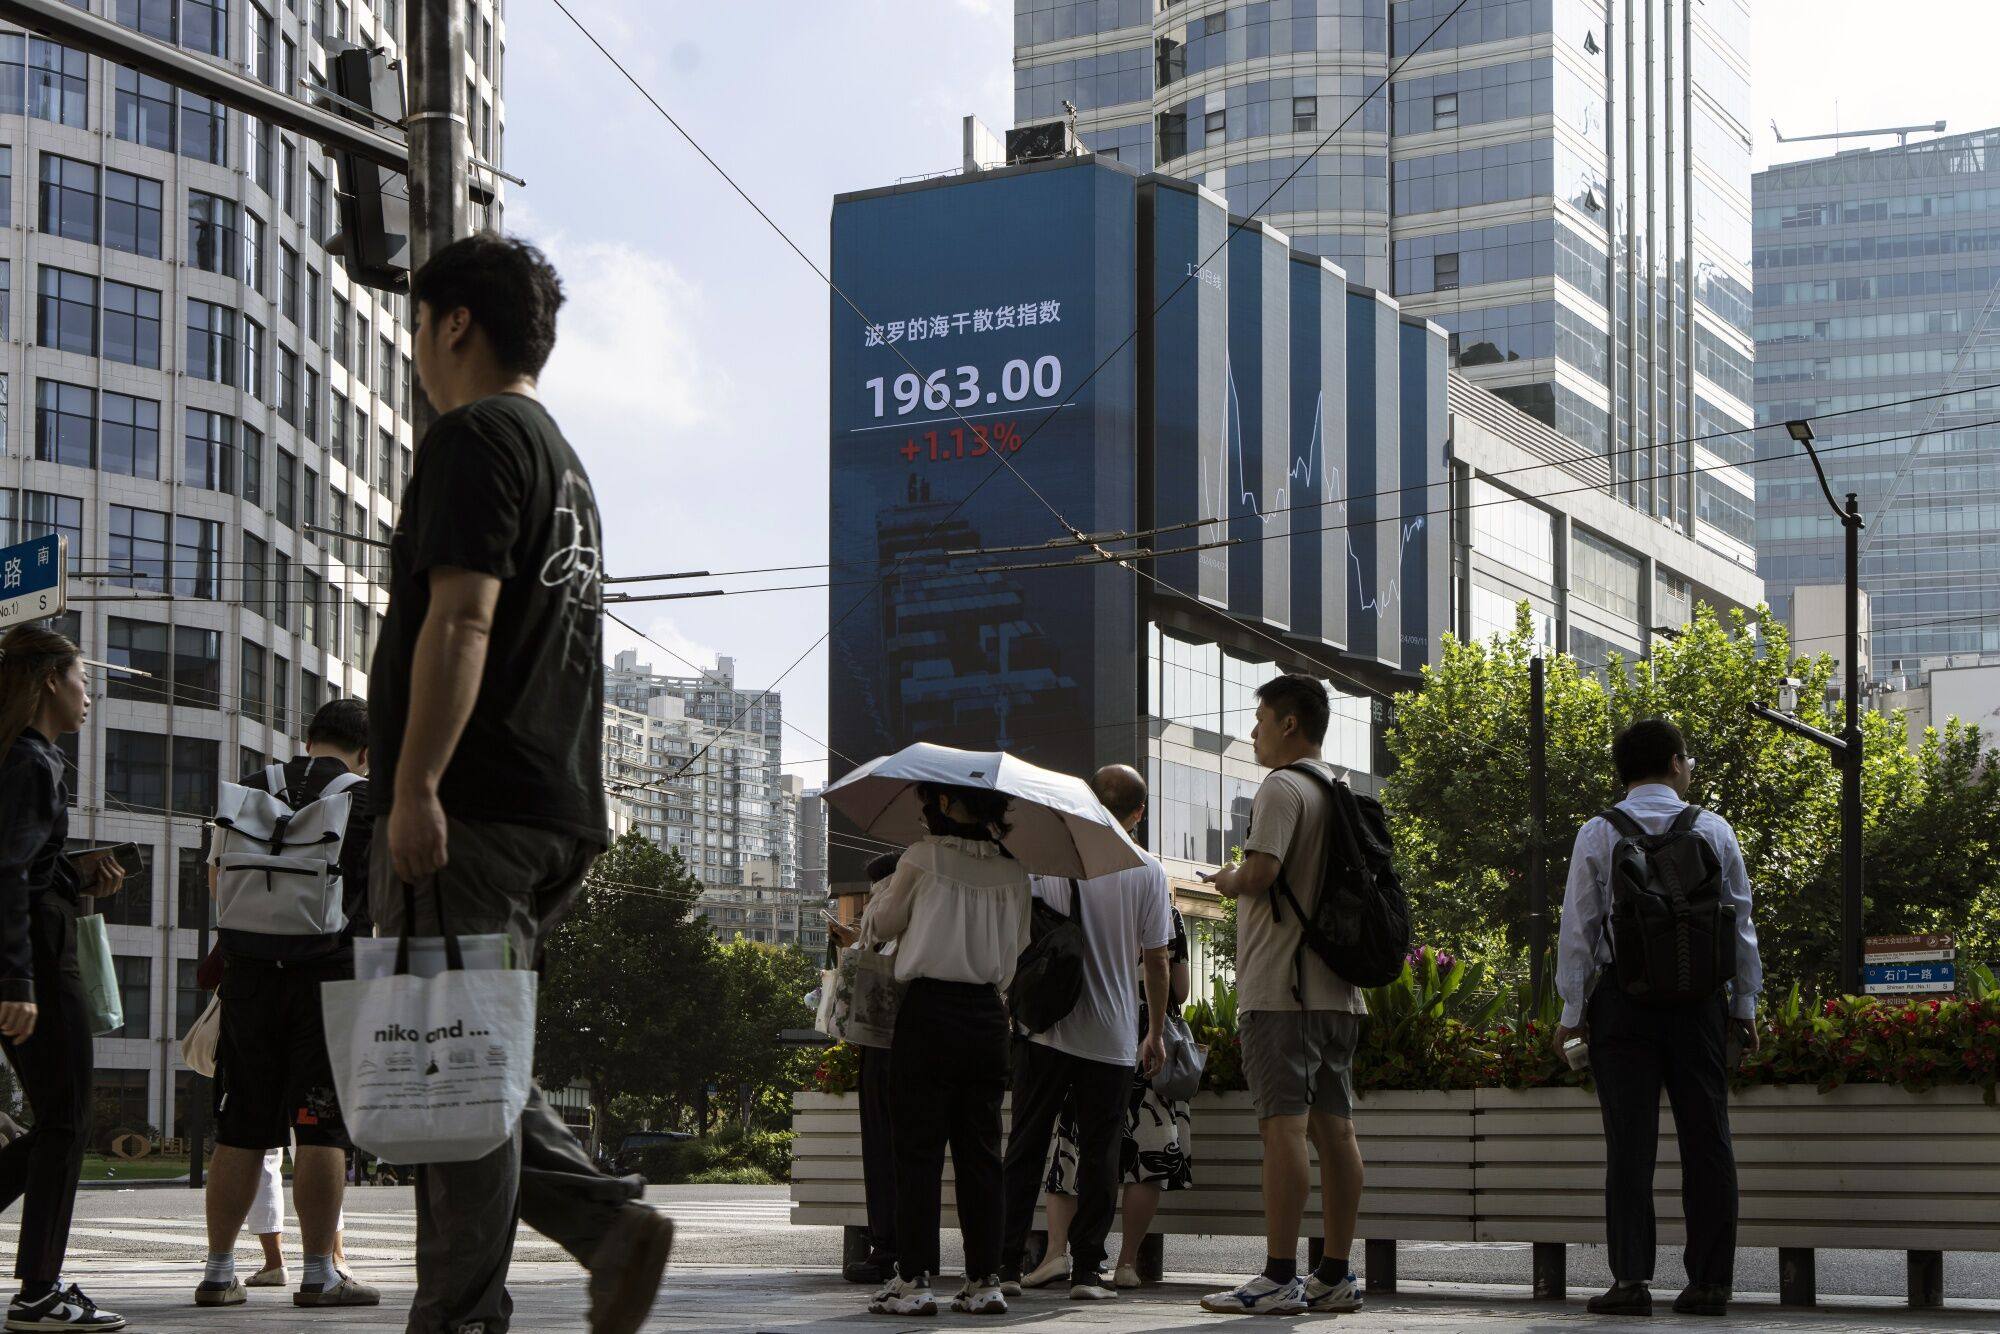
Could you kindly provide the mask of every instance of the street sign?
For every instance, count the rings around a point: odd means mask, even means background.
[[[1871,956],[1882,954],[1897,954],[1950,950],[1955,947],[1955,938],[1948,933],[1930,933],[1871,937],[1864,941],[1864,954]]]
[[[1864,966],[1864,981],[1866,994],[1908,994],[1930,992],[1950,992],[1955,990],[1955,962],[1897,963],[1870,963]]]
[[[66,538],[55,533],[0,549],[0,628],[58,615],[66,609]]]

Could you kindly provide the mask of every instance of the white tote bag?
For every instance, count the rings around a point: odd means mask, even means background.
[[[403,950],[392,976],[322,984],[324,1023],[342,1114],[356,1146],[390,1163],[411,1164],[476,1160],[493,1151],[514,1134],[531,1088],[537,976],[522,969],[466,969],[456,936],[444,936],[447,968],[433,977],[412,976]]]
[[[180,1051],[183,1063],[196,1074],[211,1078],[215,1077],[221,1012],[220,996],[212,997],[185,1037],[181,1040]]]

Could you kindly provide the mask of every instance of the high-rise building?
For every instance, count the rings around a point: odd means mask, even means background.
[[[1620,498],[1746,566],[1755,564],[1748,435],[1684,442],[1751,423],[1749,25],[1747,0],[1469,0],[1096,0],[1020,0],[1015,13],[1016,124],[1056,120],[1073,104],[1081,142],[1102,156],[1196,181],[1285,234],[1294,248],[1331,257],[1347,275],[1445,326],[1459,371],[1607,460]]]
[[[772,883],[790,889],[799,884],[795,841],[796,801],[781,770],[782,700],[780,694],[736,687],[734,658],[720,657],[716,668],[681,677],[657,674],[631,650],[618,653],[604,675],[608,718],[615,709],[666,718],[676,734],[660,738],[669,774],[686,767],[686,775],[668,786],[703,799],[702,822],[693,827],[694,841],[655,838],[656,842],[680,841],[694,873],[710,884],[753,884],[753,863],[766,862],[777,868]],[[675,706],[662,716],[660,705],[667,700]]]
[[[1856,492],[1868,527],[1860,570],[1872,620],[1869,667],[1875,680],[1920,685],[1928,670],[2000,655],[2000,430],[1992,426],[2000,400],[1996,391],[1903,401],[1994,381],[2000,366],[2000,268],[1991,255],[2000,238],[2000,128],[1774,166],[1755,177],[1757,407],[1760,423],[1813,417],[1816,441],[1836,497]],[[1844,543],[1809,463],[1782,432],[1768,432],[1758,476],[1758,554],[1773,606],[1797,628],[1800,590],[1844,582]],[[1817,636],[1804,650],[1840,654],[1842,640]],[[1885,401],[1901,406],[1854,412]]]
[[[210,904],[199,848],[221,781],[299,751],[306,720],[329,697],[361,694],[386,601],[385,539],[411,465],[413,376],[406,301],[352,284],[322,243],[336,231],[334,167],[317,145],[154,79],[33,35],[0,32],[0,282],[0,544],[54,532],[68,537],[73,609],[58,623],[91,657],[129,670],[92,676],[97,707],[72,745],[75,839],[137,842],[148,869],[94,909],[106,915],[127,1023],[97,1043],[99,1136],[140,1125],[180,1136],[192,1102],[177,1042],[200,1012],[198,930]],[[346,42],[397,48],[403,7],[392,0],[96,0],[97,12],[294,94],[325,81],[327,52]],[[466,0],[475,36],[464,73],[473,93],[478,157],[497,161],[504,26],[499,0]],[[32,412],[5,412],[16,390]]]
[[[817,900],[825,898],[828,893],[826,815],[819,787],[802,790],[798,803],[798,849],[796,855],[799,887],[803,898]]]

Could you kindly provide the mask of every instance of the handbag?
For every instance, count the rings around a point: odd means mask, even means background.
[[[213,1078],[216,1072],[221,1012],[220,996],[212,996],[207,1005],[181,1041],[179,1049],[183,1063],[196,1074]]]
[[[379,1158],[401,1164],[468,1161],[486,1156],[514,1135],[532,1086],[537,976],[526,969],[467,969],[460,941],[439,916],[445,968],[428,978],[411,972],[409,930],[415,918],[414,892],[405,884],[405,921],[390,976],[322,984],[324,1028],[341,1111],[354,1144]]]
[[[841,952],[835,969],[829,970],[822,1000],[823,1032],[851,1045],[886,1049],[893,1045],[896,1021],[904,988],[895,977],[895,959],[858,944]]]
[[[125,1021],[122,1006],[122,997],[111,953],[105,919],[102,914],[91,914],[77,918],[75,923],[77,959],[88,1011],[87,1015],[93,1036],[100,1036],[122,1027]]]
[[[1151,1082],[1153,1090],[1168,1104],[1190,1100],[1199,1090],[1209,1049],[1196,1041],[1188,1024],[1180,1014],[1169,1014],[1163,1025],[1165,1060]]]

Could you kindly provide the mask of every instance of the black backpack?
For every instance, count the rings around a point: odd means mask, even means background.
[[[1661,834],[1649,834],[1628,813],[1615,807],[1602,814],[1619,834],[1611,859],[1609,924],[1616,982],[1625,994],[1650,1005],[1692,1004],[1713,998],[1735,974],[1737,938],[1735,907],[1723,899],[1720,860],[1711,844],[1694,830],[1702,808],[1689,804]]]
[[[1274,921],[1283,918],[1278,901],[1280,895],[1302,922],[1303,940],[1337,976],[1355,987],[1378,987],[1394,981],[1402,972],[1412,941],[1408,900],[1392,865],[1391,840],[1384,810],[1377,799],[1354,793],[1346,782],[1331,779],[1317,769],[1304,764],[1287,767],[1311,779],[1329,796],[1327,854],[1320,887],[1310,913],[1301,906],[1281,871],[1271,891]]]
[[[1082,893],[1076,880],[1071,879],[1071,911],[1065,915],[1038,898],[1033,901],[1029,944],[1019,956],[1015,974],[1006,996],[1012,1019],[1029,1034],[1045,1033],[1073,1011],[1084,990],[1086,943],[1082,912]]]

